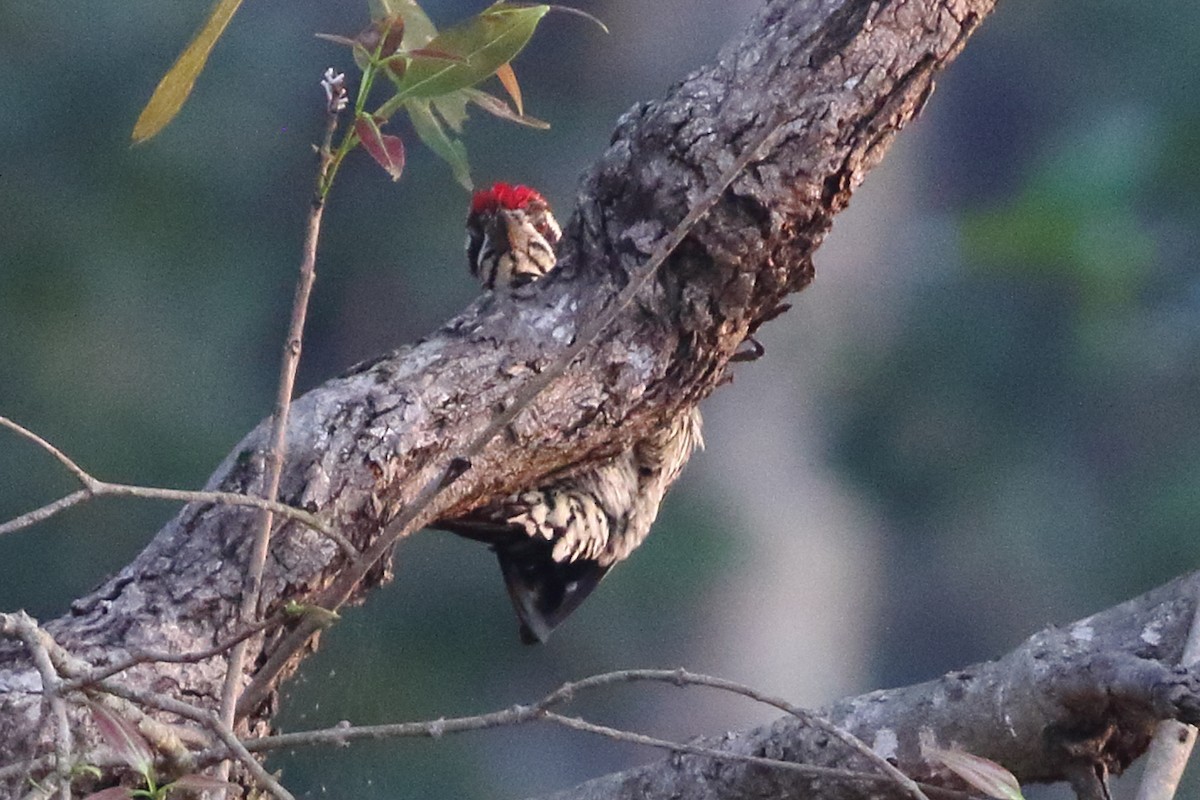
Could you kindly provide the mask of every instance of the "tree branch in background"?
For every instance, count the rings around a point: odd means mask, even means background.
[[[923,786],[960,787],[964,785],[922,754],[930,740],[1003,764],[1024,783],[1076,780],[1103,792],[1102,777],[1109,772],[1119,773],[1144,752],[1160,719],[1170,719],[1193,725],[1200,719],[1200,676],[1178,666],[1200,588],[1200,573],[1194,573],[1075,623],[1041,631],[1002,658],[952,672],[934,681],[847,698],[817,712],[821,718],[858,737]],[[861,788],[737,763],[716,769],[704,758],[673,758],[600,778],[556,794],[545,800],[662,800],[679,797],[719,797],[723,800],[802,796],[830,800],[864,796]],[[785,758],[806,764],[861,769],[861,762],[846,763],[846,753],[830,747],[828,734],[790,717],[769,725],[698,743],[727,752]],[[880,797],[878,785],[868,795]]]
[[[63,464],[80,482],[84,488],[0,525],[0,535],[11,533],[45,520],[68,508],[96,497],[109,496],[121,496],[195,503],[206,503],[266,509],[298,522],[320,533],[335,542],[347,556],[357,556],[357,550],[342,534],[322,522],[309,512],[282,503],[248,495],[215,491],[192,491],[113,483],[95,478],[57,448],[35,433],[8,418],[0,416],[0,424],[41,447]]]

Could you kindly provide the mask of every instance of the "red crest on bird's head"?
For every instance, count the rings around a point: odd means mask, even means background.
[[[524,209],[532,202],[546,203],[541,194],[532,188],[522,185],[512,185],[502,182],[497,182],[490,188],[478,190],[473,194],[471,206],[471,214],[502,209],[511,210]]]

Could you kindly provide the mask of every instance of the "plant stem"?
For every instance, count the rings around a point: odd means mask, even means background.
[[[283,352],[275,406],[272,419],[269,449],[264,458],[263,498],[274,501],[277,497],[286,450],[286,433],[296,375],[302,350],[303,333],[311,290],[315,281],[316,258],[325,201],[330,186],[329,173],[333,161],[330,149],[338,118],[335,111],[328,112],[325,134],[319,154],[320,162],[314,195],[309,211],[303,255],[292,308],[290,325]],[[270,509],[263,509],[259,516],[259,524],[248,565],[239,617],[242,623],[253,624],[259,612],[264,572],[274,514]],[[231,651],[220,704],[219,719],[222,726],[232,731],[236,720],[236,706],[241,690],[249,639],[237,643]]]

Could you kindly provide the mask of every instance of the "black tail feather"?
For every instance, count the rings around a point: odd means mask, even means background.
[[[510,597],[520,621],[520,638],[526,644],[544,643],[554,629],[581,604],[606,574],[612,565],[602,566],[590,559],[564,563],[555,561],[552,556],[552,543],[539,540],[525,540],[517,543],[496,545],[495,549]]]

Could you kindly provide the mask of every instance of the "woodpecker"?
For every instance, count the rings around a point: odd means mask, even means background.
[[[576,609],[614,565],[626,558],[646,538],[666,493],[696,448],[703,446],[699,411],[692,405],[669,422],[618,455],[575,474],[488,503],[461,518],[439,522],[438,527],[490,544],[497,556],[506,587],[520,623],[520,638],[526,645],[546,641],[552,630]],[[471,272],[488,289],[500,289],[534,281],[549,273],[555,266],[554,246],[562,235],[545,199],[530,188],[499,183],[475,193],[467,222],[467,253]]]
[[[471,273],[488,289],[517,286],[545,276],[556,264],[555,247],[561,237],[561,230],[542,194],[526,186],[497,183],[491,188],[474,192],[467,222],[466,252]]]

